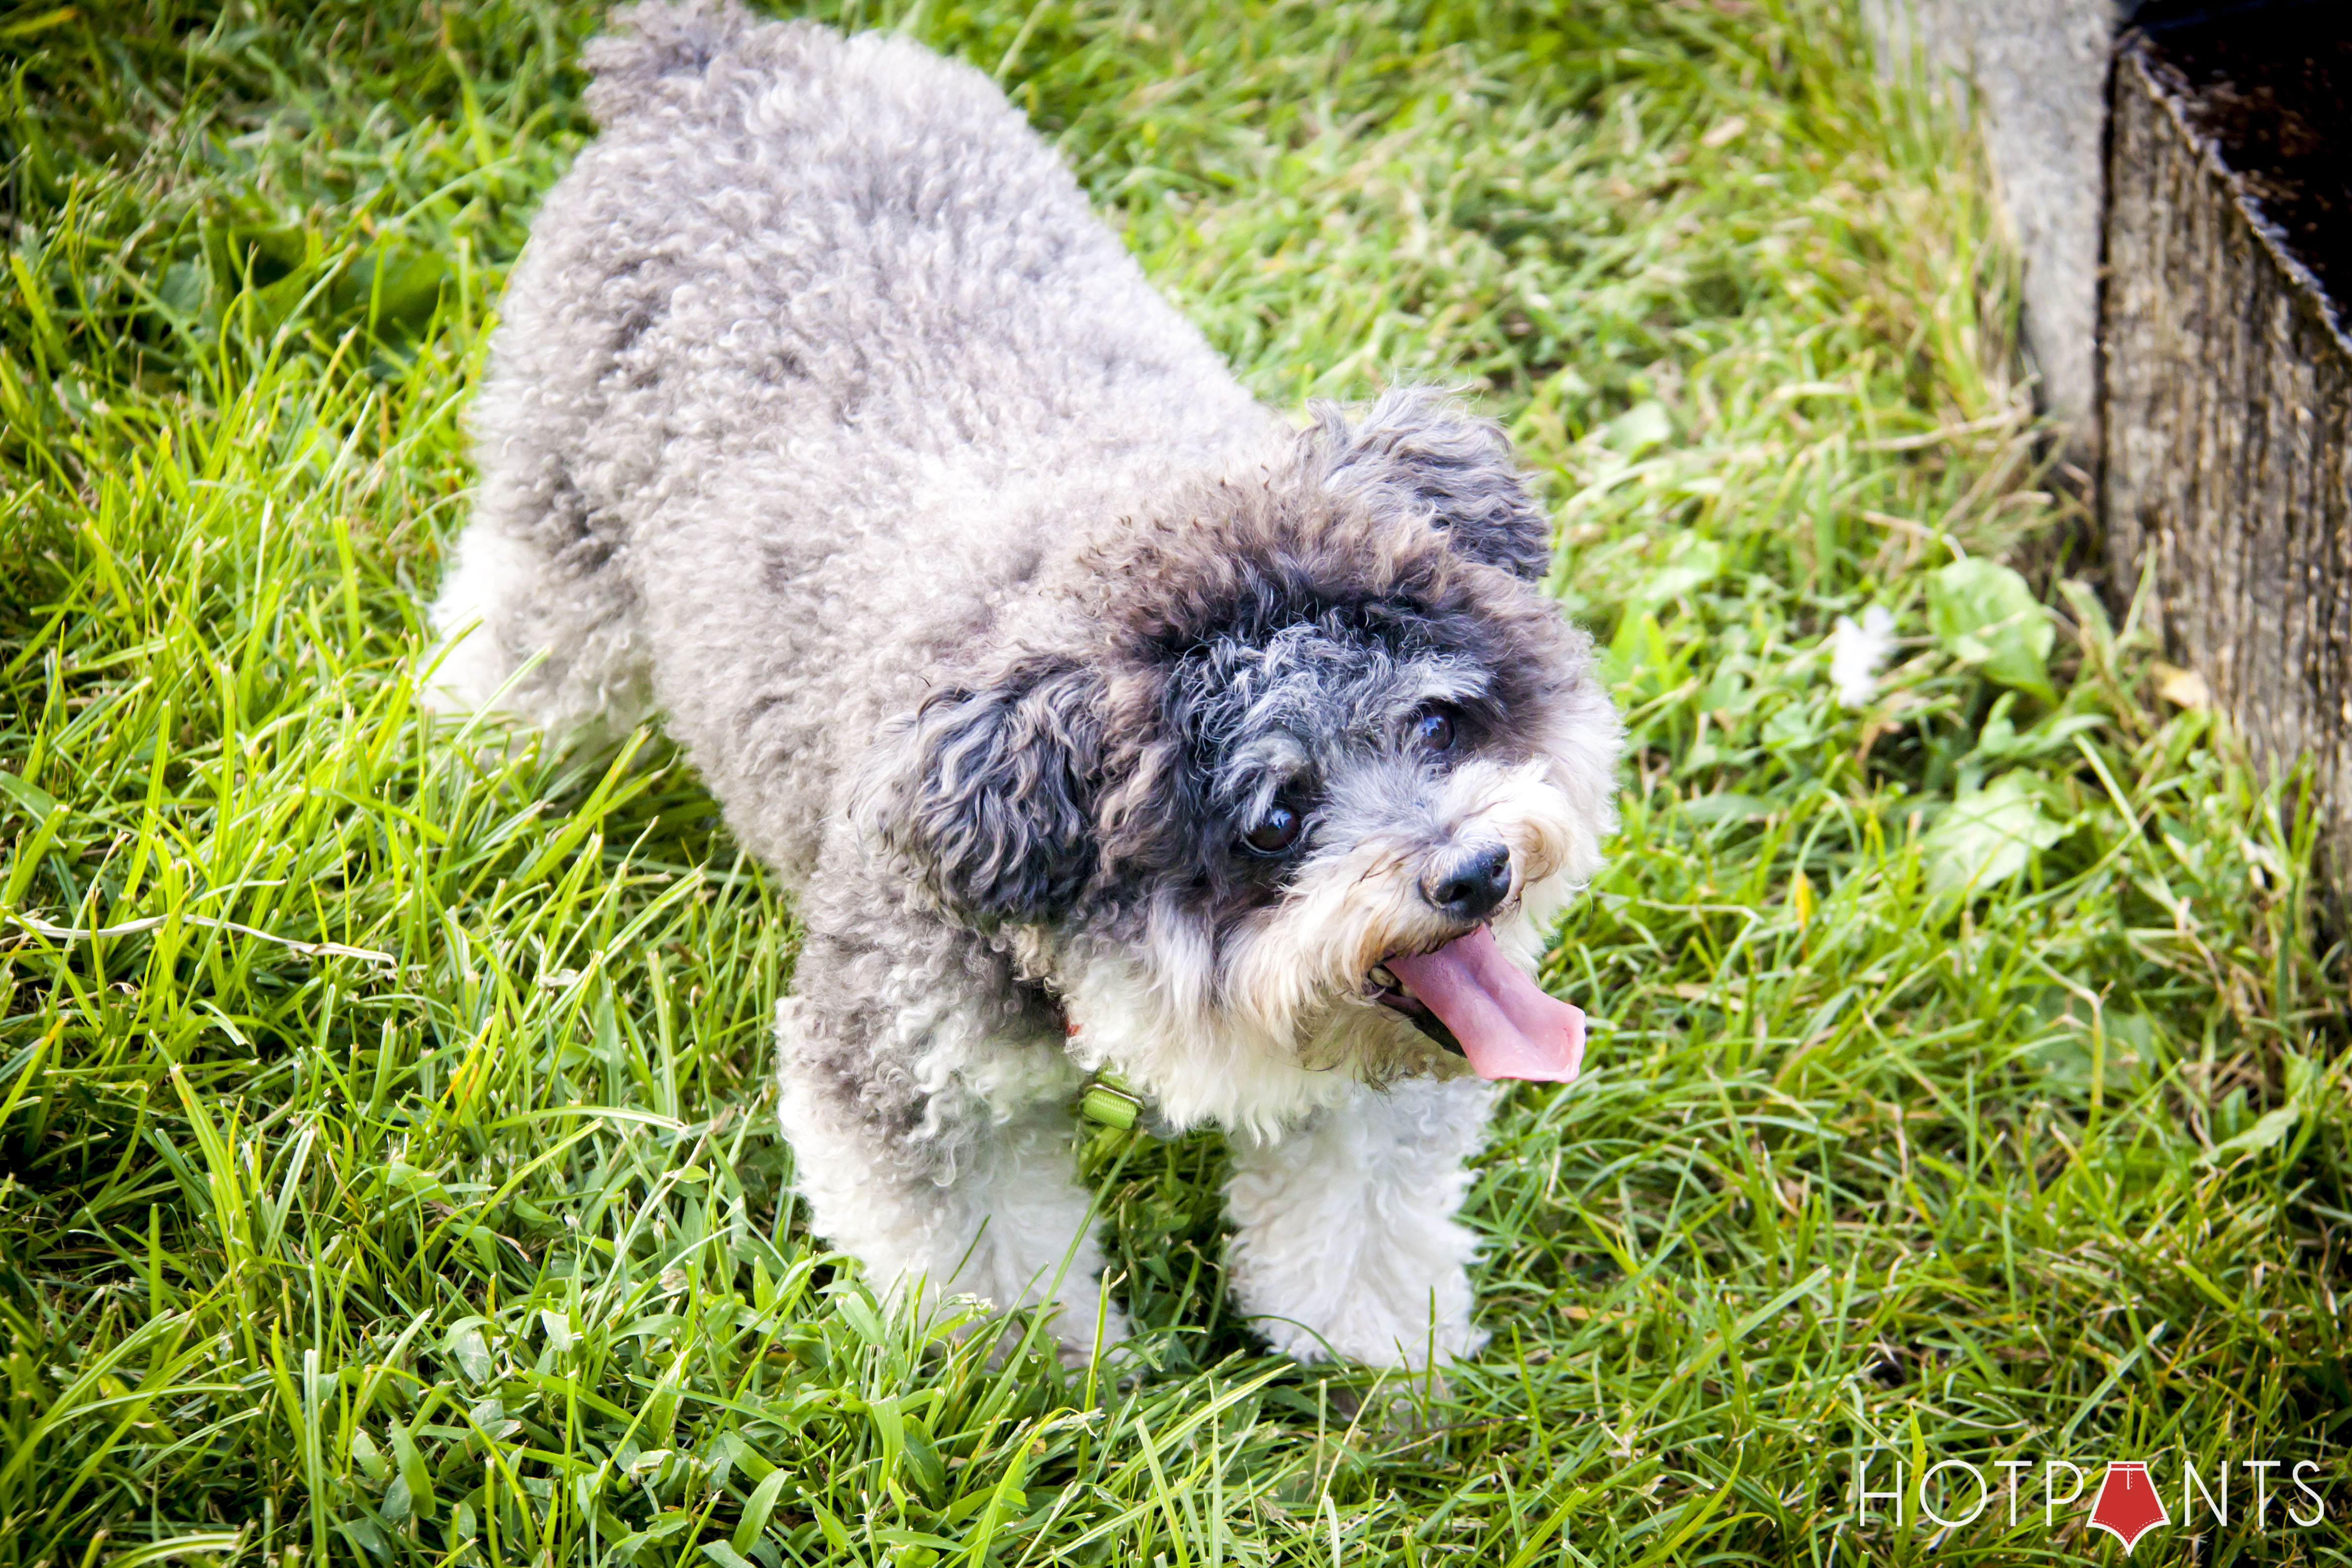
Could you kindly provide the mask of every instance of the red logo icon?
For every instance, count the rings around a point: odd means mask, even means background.
[[[2088,1521],[2089,1527],[2107,1531],[2121,1542],[2127,1557],[2138,1538],[2158,1526],[2170,1524],[2169,1517],[2148,1474],[2146,1462],[2110,1461],[2102,1481]]]

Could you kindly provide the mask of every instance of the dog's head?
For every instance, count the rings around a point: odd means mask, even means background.
[[[1180,1116],[1201,1074],[1221,1080],[1340,1067],[1339,1079],[1474,1068],[1491,1076],[1564,1076],[1575,1067],[1565,1020],[1521,973],[1568,892],[1595,871],[1610,820],[1620,728],[1580,635],[1536,585],[1549,560],[1549,526],[1522,487],[1501,434],[1422,392],[1386,396],[1354,425],[1329,410],[1277,462],[1185,489],[1152,518],[1108,528],[1042,582],[1036,616],[982,668],[935,694],[882,745],[866,797],[866,818],[927,900],[961,919],[1025,941],[1097,1053],[1145,1078]]]

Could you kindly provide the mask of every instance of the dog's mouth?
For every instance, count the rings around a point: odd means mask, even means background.
[[[1548,994],[1501,953],[1490,928],[1483,926],[1427,953],[1393,953],[1373,967],[1367,980],[1370,999],[1398,1014],[1440,1047],[1463,1057],[1482,1078],[1570,1081],[1580,1068],[1586,1034],[1581,1011]]]
[[[1411,994],[1384,963],[1374,966],[1368,977],[1368,994],[1370,999],[1403,1017],[1423,1034],[1451,1054],[1467,1057],[1457,1037],[1428,1005]]]

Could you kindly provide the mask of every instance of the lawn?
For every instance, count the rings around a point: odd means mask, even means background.
[[[2181,1468],[2230,1476],[2228,1526],[2199,1506],[2200,1563],[2347,1561],[2347,961],[2320,919],[2305,817],[2136,626],[2129,584],[2100,584],[2013,338],[2014,276],[1969,140],[1914,86],[1876,74],[1853,17],[1828,0],[1190,5],[1161,0],[884,0],[827,19],[905,29],[1003,80],[1151,272],[1268,400],[1362,396],[1400,377],[1453,383],[1511,428],[1559,520],[1556,592],[1601,640],[1634,739],[1612,868],[1563,921],[1545,980],[1597,1019],[1586,1079],[1511,1091],[1471,1198],[1486,1351],[1433,1383],[1269,1359],[1221,1300],[1220,1141],[1097,1133],[1085,1153],[1138,1338],[1121,1359],[1069,1373],[1033,1349],[1001,1364],[883,1304],[805,1233],[764,1073],[766,1021],[793,969],[793,917],[656,731],[610,754],[489,762],[415,714],[421,610],[467,506],[466,405],[531,206],[587,134],[575,62],[588,5],[90,0],[2,11],[0,475],[0,1563],[60,1568],[180,1563],[797,1564],[1782,1563],[2114,1557],[2060,1467],[2147,1459],[2177,1524],[2143,1545],[2181,1562]],[[1921,1469],[1951,1459],[2018,1487],[1948,1531],[1916,1513]],[[1832,680],[1839,620],[1892,615],[1892,657],[1876,683]],[[1979,1493],[1948,1466],[1926,1501],[1959,1519]]]

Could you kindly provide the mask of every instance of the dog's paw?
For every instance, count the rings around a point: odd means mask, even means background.
[[[1046,1305],[1043,1322],[1034,1311],[1009,1317],[993,1313],[986,1320],[996,1336],[987,1361],[992,1368],[1000,1367],[1027,1344],[1042,1351],[1049,1346],[1063,1369],[1081,1372],[1098,1358],[1110,1357],[1132,1332],[1125,1314],[1115,1305],[1104,1304],[1098,1314],[1097,1299],[1089,1297],[1080,1300],[1062,1300]]]
[[[1444,1376],[1433,1372],[1417,1371],[1401,1378],[1384,1374],[1379,1382],[1364,1389],[1335,1384],[1328,1386],[1325,1396],[1333,1417],[1345,1421],[1351,1432],[1389,1436],[1409,1436],[1443,1429],[1446,1424],[1441,1410],[1451,1398],[1451,1385]]]
[[[1099,1303],[1090,1299],[1083,1303],[1066,1302],[1055,1317],[1054,1326],[1059,1344],[1059,1358],[1066,1370],[1082,1370],[1099,1357],[1108,1356],[1131,1336],[1131,1327],[1124,1312],[1113,1303]]]
[[[1444,1279],[1407,1300],[1383,1300],[1379,1282],[1361,1280],[1302,1291],[1283,1310],[1270,1296],[1262,1274],[1252,1281],[1244,1304],[1255,1313],[1255,1326],[1275,1350],[1307,1364],[1335,1359],[1368,1366],[1419,1369],[1476,1354],[1488,1337],[1469,1322],[1470,1294],[1465,1277]]]

